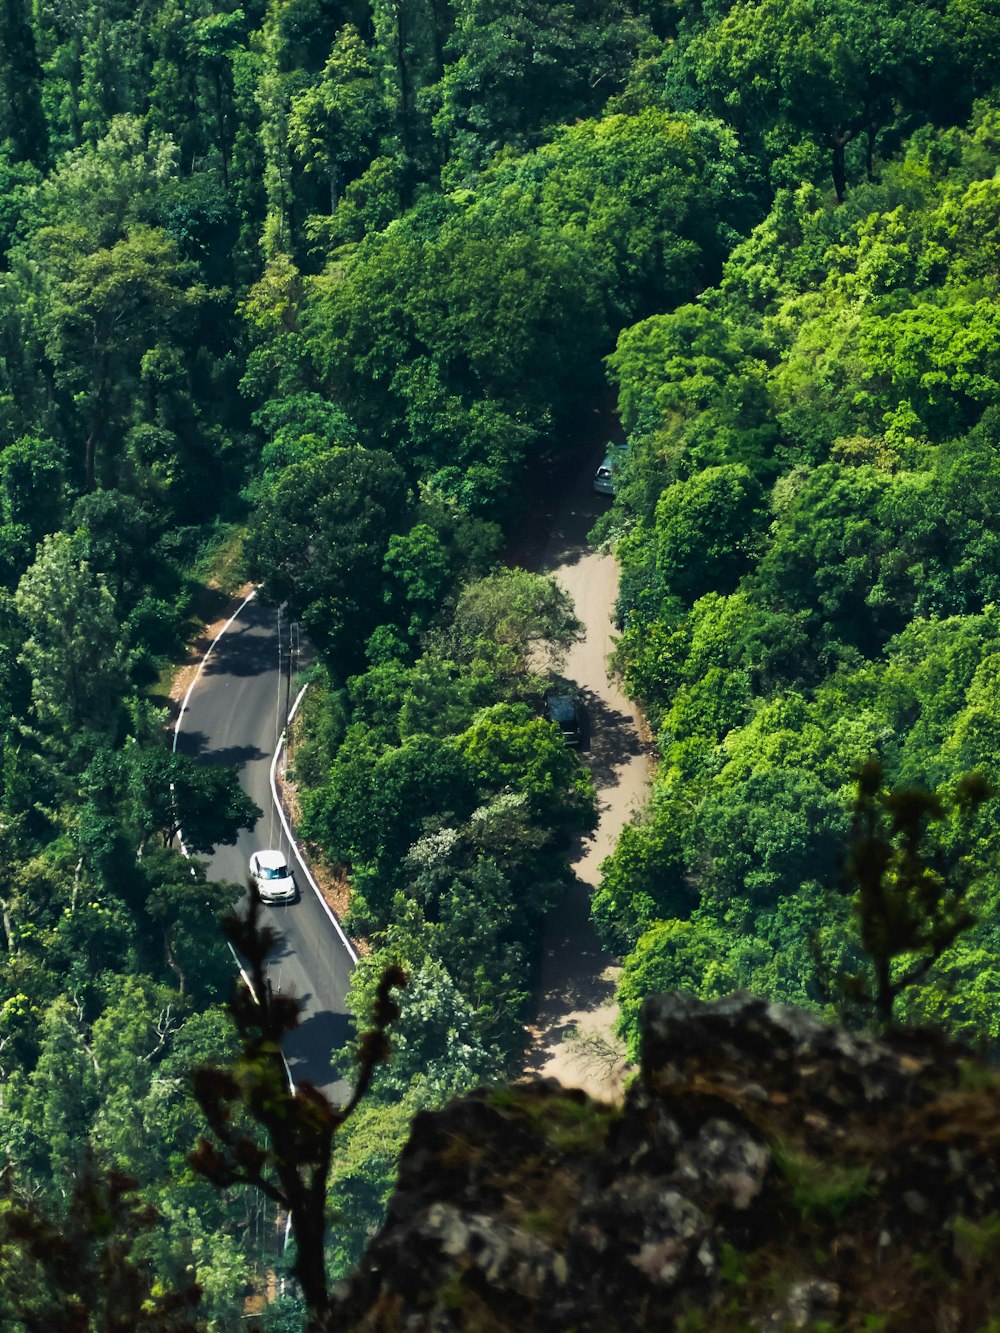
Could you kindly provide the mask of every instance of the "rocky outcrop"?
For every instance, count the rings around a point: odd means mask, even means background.
[[[338,1327],[377,1330],[669,1330],[901,1329],[947,1333],[1000,1327],[1000,1234],[1000,1080],[993,1070],[933,1034],[900,1034],[878,1039],[851,1034],[800,1011],[741,994],[708,1004],[676,993],[646,1002],[643,1068],[622,1109],[606,1106],[548,1083],[485,1091],[416,1118],[385,1228],[337,1299]]]

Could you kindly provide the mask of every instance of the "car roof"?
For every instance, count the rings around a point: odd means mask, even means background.
[[[275,869],[284,868],[287,863],[287,857],[282,853],[276,850],[265,850],[255,853],[258,864],[262,867]]]
[[[546,703],[549,713],[553,720],[566,721],[573,719],[575,715],[575,702],[572,696],[565,694],[548,694],[546,698]]]

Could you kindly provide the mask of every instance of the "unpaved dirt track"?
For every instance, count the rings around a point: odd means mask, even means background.
[[[612,556],[595,553],[587,544],[587,532],[611,501],[592,492],[592,478],[601,456],[597,453],[556,512],[541,564],[569,592],[587,634],[568,653],[563,674],[580,688],[588,719],[589,745],[580,756],[592,772],[599,799],[599,825],[594,835],[579,841],[571,859],[577,881],[548,919],[540,980],[539,1007],[525,1069],[532,1076],[554,1077],[567,1086],[581,1087],[594,1096],[609,1098],[618,1094],[622,1068],[610,1069],[574,1040],[563,1040],[575,1031],[613,1041],[617,961],[602,949],[589,919],[589,894],[598,881],[598,866],[615,847],[620,831],[647,798],[653,766],[652,747],[641,738],[639,714],[607,677],[607,657],[612,647],[612,616],[618,588],[618,567]]]

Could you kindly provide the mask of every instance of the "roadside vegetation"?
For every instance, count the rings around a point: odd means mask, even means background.
[[[969,771],[1000,780],[996,735],[1000,554],[995,529],[1000,414],[993,253],[997,228],[998,113],[983,104],[967,128],[915,134],[900,155],[840,204],[812,187],[780,192],[770,214],[728,260],[720,285],[699,302],[643,322],[624,333],[610,362],[632,443],[614,512],[603,525],[623,563],[617,665],[657,732],[662,757],[651,805],[605,865],[593,912],[602,936],[625,957],[622,1026],[633,1045],[641,995],[682,985],[708,998],[740,986],[800,1004],[830,1004],[830,978],[855,968],[858,942],[846,903],[829,896],[840,871],[853,773],[872,756],[880,758],[888,784],[917,784],[948,797]],[[968,876],[977,925],[941,956],[905,1015],[990,1044],[1000,1035],[997,844],[993,807],[983,807],[963,849],[951,818],[939,834],[944,874]]]

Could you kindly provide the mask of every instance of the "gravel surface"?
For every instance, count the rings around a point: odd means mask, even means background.
[[[612,616],[618,588],[618,567],[613,557],[595,552],[587,543],[587,533],[611,501],[592,492],[592,478],[601,457],[600,448],[555,511],[540,567],[553,574],[572,597],[587,635],[568,652],[563,674],[579,688],[587,716],[588,743],[581,756],[591,771],[599,794],[600,820],[594,835],[580,839],[571,861],[578,881],[548,919],[540,982],[539,1005],[525,1072],[531,1076],[554,1077],[566,1086],[581,1087],[592,1096],[618,1099],[625,1070],[623,1047],[613,1034],[617,1008],[614,992],[620,970],[617,959],[602,949],[589,919],[589,895],[599,879],[599,865],[613,849],[622,828],[646,800],[653,769],[653,751],[637,711],[608,677],[606,663],[613,644]]]

